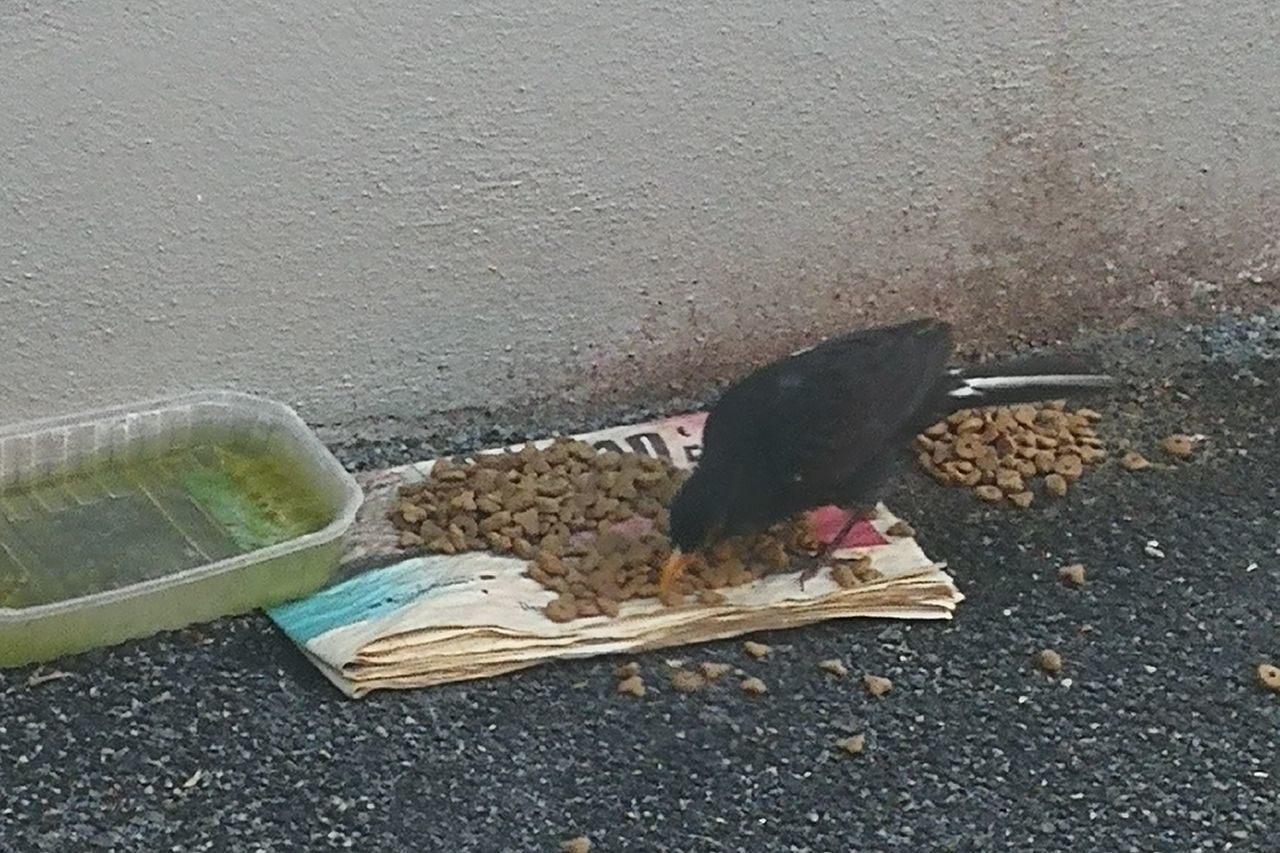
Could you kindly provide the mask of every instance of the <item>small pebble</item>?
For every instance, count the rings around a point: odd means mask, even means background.
[[[749,655],[757,659],[761,659],[767,656],[772,649],[767,645],[753,641],[746,641],[743,645],[744,651]]]
[[[619,682],[617,686],[617,692],[621,694],[627,694],[638,698],[646,696],[646,689],[642,679],[638,674],[627,678]]]
[[[831,674],[839,678],[845,678],[848,674],[848,670],[844,663],[839,659],[826,659],[818,662],[818,667]]]
[[[1267,663],[1258,664],[1257,671],[1257,676],[1262,685],[1268,689],[1275,692],[1280,692],[1280,667]]]
[[[1038,662],[1041,669],[1047,673],[1055,674],[1061,671],[1063,667],[1063,662],[1061,656],[1055,651],[1051,649],[1045,649],[1040,652],[1038,656]]]
[[[872,674],[866,674],[863,678],[863,682],[866,689],[870,694],[877,697],[881,697],[889,693],[892,689],[892,683],[890,679]]]
[[[592,846],[591,840],[584,836],[580,836],[575,838],[564,841],[561,845],[561,849],[562,853],[590,853]]]
[[[767,693],[767,686],[762,680],[756,677],[750,677],[743,680],[740,685],[742,690],[751,695],[762,695]]]
[[[837,746],[846,753],[852,755],[857,755],[863,751],[865,744],[865,736],[861,734],[856,734],[837,741]]]
[[[1076,563],[1060,567],[1058,571],[1058,576],[1061,581],[1077,587],[1082,587],[1085,583],[1085,567],[1081,563]]]

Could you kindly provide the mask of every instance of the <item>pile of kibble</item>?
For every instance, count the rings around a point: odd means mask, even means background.
[[[668,538],[668,506],[686,475],[666,461],[638,454],[600,451],[584,441],[560,438],[541,451],[529,445],[514,453],[483,454],[465,462],[437,460],[425,482],[404,486],[390,517],[400,532],[400,547],[448,554],[485,550],[529,560],[528,576],[559,595],[545,610],[556,622],[597,615],[617,615],[621,602],[657,596],[657,571],[672,551]],[[716,590],[749,583],[768,573],[794,568],[794,559],[815,553],[819,546],[799,516],[753,537],[741,537],[719,544],[705,559],[697,558],[674,588],[669,605],[693,593],[706,605],[724,601]],[[834,579],[848,587],[873,580],[877,574],[862,560],[843,566]]]
[[[1065,496],[1071,484],[1082,476],[1086,466],[1103,461],[1108,455],[1094,426],[1102,415],[1090,409],[1067,410],[1064,402],[1056,402],[1040,407],[1030,405],[961,410],[928,428],[914,440],[920,465],[940,483],[972,488],[980,499],[995,502],[1006,500],[1023,509],[1034,502],[1033,480],[1043,478],[1043,490],[1053,497]]]

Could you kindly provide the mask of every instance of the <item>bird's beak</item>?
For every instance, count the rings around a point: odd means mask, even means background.
[[[661,568],[658,584],[659,593],[664,595],[670,591],[673,585],[684,573],[692,558],[676,548]]]

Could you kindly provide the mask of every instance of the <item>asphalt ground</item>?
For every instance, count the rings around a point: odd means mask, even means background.
[[[967,597],[952,623],[850,621],[756,636],[774,649],[765,661],[748,658],[736,640],[638,657],[650,692],[643,700],[614,694],[613,659],[551,665],[492,680],[347,700],[320,677],[264,615],[238,617],[32,668],[0,672],[0,851],[264,851],[350,849],[390,851],[555,851],[564,839],[585,834],[599,851],[1152,850],[1280,850],[1280,696],[1259,686],[1254,668],[1280,658],[1280,314],[1237,315],[1206,326],[1165,326],[1080,339],[1130,384],[1099,406],[1112,457],[1132,445],[1163,466],[1132,474],[1111,463],[1090,471],[1066,500],[1021,510],[984,504],[962,489],[944,489],[914,470],[902,478],[887,503],[913,523],[928,554],[947,561]],[[395,439],[334,441],[334,450],[353,468],[389,464],[511,437],[477,432],[433,437],[426,429]],[[768,683],[768,695],[748,698],[731,678],[688,696],[666,686],[666,659],[729,662]],[[1191,461],[1171,462],[1157,446],[1172,431],[1208,437]],[[1060,564],[1084,563],[1087,585],[1077,590],[1057,581]],[[864,672],[892,678],[890,694],[872,698],[858,682]],[[1064,671],[1049,677],[1034,662],[1043,647],[1060,652]],[[836,681],[815,665],[834,656],[847,662],[853,677]],[[864,752],[846,756],[834,743],[853,732],[866,735]],[[563,426],[572,431],[620,416],[614,411]]]

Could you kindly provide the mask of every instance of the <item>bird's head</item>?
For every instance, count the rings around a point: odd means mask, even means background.
[[[720,483],[721,478],[708,469],[698,468],[684,482],[672,501],[669,510],[669,535],[674,549],[687,554],[710,547],[725,535],[728,525],[732,491]]]
[[[673,499],[669,509],[669,535],[673,548],[671,555],[660,571],[660,588],[682,573],[697,553],[708,550],[724,539],[751,531],[771,518],[769,491],[760,480],[755,468],[709,463],[704,456],[703,461],[683,484]]]
[[[673,546],[671,554],[660,571],[659,589],[665,592],[674,579],[682,574],[698,552],[715,544],[724,534],[730,517],[725,493],[719,478],[701,466],[684,482],[672,501],[669,510],[669,537]]]

